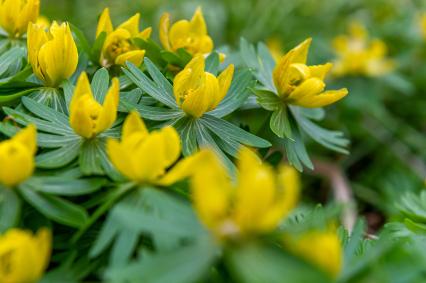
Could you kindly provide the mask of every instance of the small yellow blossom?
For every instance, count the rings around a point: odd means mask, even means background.
[[[63,23],[59,25],[54,21],[48,31],[42,25],[30,23],[28,26],[27,38],[28,58],[29,61],[32,66],[34,73],[39,79],[43,81],[46,86],[53,87],[57,87],[62,81],[71,77],[75,71],[78,63],[78,52],[68,23]]]
[[[121,173],[129,179],[140,184],[145,183],[160,185],[168,185],[189,176],[196,167],[195,163],[198,157],[197,154],[186,158],[176,164],[167,174],[166,170],[177,161],[181,153],[181,149],[180,138],[176,130],[170,126],[152,132],[148,132],[147,128],[137,112],[131,112],[126,119],[123,126],[122,132],[121,143],[113,139],[108,140],[107,145],[107,152],[112,163]]]
[[[36,142],[36,127],[33,125],[29,125],[28,127],[18,132],[15,136],[8,140],[0,142],[0,183],[9,187],[15,186],[25,180],[32,175],[35,166],[34,155],[37,149]]]
[[[5,283],[32,283],[38,282],[47,266],[48,266],[51,250],[51,234],[49,230],[42,228],[34,235],[32,232],[19,229],[11,229],[2,235],[0,235],[0,282]]]
[[[426,12],[420,15],[419,23],[420,31],[424,39],[426,40]]]
[[[70,105],[70,125],[78,135],[89,139],[94,137],[98,134],[110,128],[116,120],[119,100],[119,82],[117,78],[112,78],[112,84],[105,97],[103,105],[96,101],[91,90],[91,87],[86,73],[84,71],[79,78]]]
[[[372,77],[385,75],[394,69],[394,62],[386,58],[387,52],[386,44],[382,40],[376,39],[369,39],[367,31],[364,26],[363,26],[358,23],[352,23],[349,30],[349,35],[341,35],[336,37],[333,41],[333,46],[337,57],[333,71],[336,76],[353,75],[359,75],[372,76]]]
[[[309,47],[311,43],[311,39],[307,39],[299,45],[291,50],[279,60],[273,72],[273,79],[280,98],[286,103],[309,108],[322,107],[333,103],[346,96],[348,92],[346,88],[338,90],[324,91],[326,85],[324,81],[326,75],[330,70],[333,64],[329,63],[322,65],[306,66]]]
[[[41,15],[37,18],[36,23],[37,25],[45,29],[48,29],[49,28],[51,24],[48,18],[44,16],[41,16]]]
[[[181,48],[183,48],[191,54],[193,55],[210,53],[213,49],[213,42],[207,31],[207,27],[202,12],[201,8],[197,8],[191,20],[192,21],[185,20],[181,20],[175,23],[170,27],[170,13],[164,13],[161,18],[159,28],[160,34],[160,41],[165,49],[171,51],[176,51]]]
[[[27,30],[28,24],[31,22],[35,22],[39,14],[40,2],[39,0],[2,0],[0,3],[0,26],[8,33],[11,38],[18,38],[22,36]]]
[[[201,55],[197,55],[189,62],[181,72],[176,75],[173,88],[176,101],[183,111],[189,115],[195,117],[201,117],[204,113],[215,109],[225,96],[231,84],[234,71],[234,65],[229,65],[217,78],[212,74],[205,71],[205,58]]]
[[[105,8],[100,17],[99,20],[96,33],[97,38],[103,31],[107,34],[103,46],[100,59],[100,65],[107,67],[115,64],[118,65],[124,65],[127,60],[138,66],[142,63],[145,54],[145,50],[141,50],[139,47],[132,43],[132,39],[136,38],[140,38],[145,40],[149,38],[153,28],[149,27],[140,32],[139,30],[140,14],[138,13],[133,16],[114,29],[112,23],[110,16],[109,9]]]
[[[239,236],[262,233],[267,233],[275,229],[282,219],[286,217],[297,204],[300,187],[299,175],[293,167],[282,165],[276,174],[270,166],[261,163],[256,154],[246,148],[242,148],[239,153],[238,171],[237,180],[234,185],[225,169],[217,157],[209,150],[203,160],[198,162],[198,168],[192,179],[191,184],[194,206],[201,220],[218,238],[234,238]]]
[[[285,237],[285,243],[289,250],[295,254],[318,266],[320,268],[329,274],[334,278],[338,276],[342,268],[343,260],[343,255],[341,242],[336,232],[330,230],[328,231],[311,231],[296,237]]]

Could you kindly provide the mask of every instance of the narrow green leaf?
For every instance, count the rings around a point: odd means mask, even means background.
[[[45,152],[36,156],[36,161],[37,167],[41,168],[50,169],[62,167],[68,164],[72,161],[76,159],[79,153],[82,142],[81,138],[80,140],[65,145],[62,147],[51,151]]]
[[[45,176],[41,177],[33,177],[29,179],[25,184],[38,192],[49,194],[64,196],[75,196],[88,194],[96,191],[106,184],[106,180],[101,178],[79,179],[63,177],[51,176]]]
[[[109,74],[106,68],[100,68],[94,75],[92,79],[91,86],[93,93],[94,97],[98,102],[102,104],[103,102],[109,86]]]
[[[142,104],[136,104],[126,101],[122,101],[123,105],[123,106],[127,108],[127,111],[133,110],[137,110],[143,118],[150,120],[157,121],[164,121],[172,119],[177,119],[184,116],[184,114],[182,110],[178,109],[172,109],[164,108],[149,106]]]
[[[271,117],[270,120],[270,127],[271,129],[278,137],[292,139],[292,134],[290,122],[290,119],[287,112],[287,106],[283,105],[281,105],[281,107],[277,110],[273,112]]]
[[[219,59],[219,55],[217,52],[213,52],[206,58],[205,63],[205,71],[210,73],[216,76],[218,72],[220,63]]]
[[[6,188],[0,187],[0,233],[4,232],[9,228],[15,226],[19,218],[21,209],[21,201],[13,190]]]

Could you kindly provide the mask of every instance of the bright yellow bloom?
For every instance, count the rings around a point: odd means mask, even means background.
[[[255,154],[247,148],[242,148],[239,153],[238,173],[236,184],[232,182],[223,165],[213,153],[205,154],[205,158],[197,164],[198,168],[193,177],[191,184],[194,206],[199,216],[206,226],[219,238],[228,237],[236,237],[244,235],[270,232],[275,229],[280,222],[297,204],[300,187],[299,175],[295,169],[289,166],[282,165],[276,174],[270,166],[261,163]]]
[[[64,80],[72,76],[76,69],[78,62],[78,52],[68,23],[63,23],[59,25],[54,20],[48,32],[42,25],[30,23],[28,26],[27,38],[28,58],[29,61],[32,66],[34,74],[47,86],[56,87]]]
[[[99,20],[96,33],[97,38],[102,32],[106,32],[106,36],[101,53],[100,64],[107,67],[115,64],[118,65],[123,65],[127,60],[138,66],[142,63],[146,51],[141,49],[131,42],[135,38],[140,38],[145,40],[149,38],[153,28],[149,27],[140,32],[139,30],[140,14],[136,14],[120,25],[114,30],[110,16],[109,9],[105,8],[100,17]]]
[[[380,76],[387,74],[394,69],[394,62],[386,58],[387,52],[386,44],[382,40],[376,39],[369,39],[366,29],[358,23],[352,23],[349,30],[349,35],[341,35],[336,37],[333,41],[333,46],[337,57],[333,71],[336,76],[353,75]]]
[[[191,54],[193,55],[210,53],[213,49],[213,42],[207,31],[207,27],[202,13],[201,8],[197,8],[191,20],[192,21],[185,20],[181,20],[175,23],[170,27],[170,13],[164,13],[161,18],[159,28],[160,41],[165,49],[171,51],[176,51],[181,48],[183,48]]]
[[[0,142],[0,162],[1,166],[0,173],[0,184],[2,184],[11,187],[20,183],[32,175],[35,166],[34,155],[37,149],[36,142],[36,127],[33,125],[29,125],[28,127],[20,131],[15,136],[8,140]]]
[[[279,60],[273,72],[273,79],[279,96],[286,103],[309,108],[322,107],[333,103],[346,96],[348,92],[346,88],[338,90],[324,91],[326,85],[324,81],[326,75],[330,70],[333,64],[329,63],[322,65],[306,66],[309,47],[311,43],[311,39],[307,39],[299,45],[291,50]]]
[[[180,138],[176,130],[170,126],[152,132],[148,132],[147,128],[137,112],[131,112],[126,119],[123,126],[122,133],[121,142],[111,139],[107,143],[107,152],[110,159],[113,164],[124,176],[133,181],[139,183],[146,183],[160,185],[168,185],[189,176],[196,167],[194,163],[197,159],[199,155],[194,155],[186,158],[175,165],[170,171],[166,173],[167,168],[176,162],[181,153],[181,149]]]
[[[44,29],[48,29],[49,28],[51,24],[48,18],[44,16],[41,16],[41,15],[37,18],[36,23],[36,24],[44,28]]]
[[[335,231],[311,231],[298,237],[291,238],[287,237],[285,239],[285,243],[289,250],[299,256],[316,265],[334,278],[338,276],[342,268],[343,260],[343,253],[340,239]]]
[[[177,103],[185,113],[194,117],[201,117],[204,113],[212,110],[217,107],[225,96],[230,86],[234,71],[234,65],[229,65],[217,78],[212,74],[204,71],[205,65],[205,58],[201,55],[197,55],[189,62],[181,72],[177,74],[174,80],[174,94]]]
[[[11,229],[2,235],[0,235],[0,282],[5,283],[33,283],[38,282],[47,266],[48,266],[51,250],[51,234],[49,230],[42,228],[34,235],[32,232],[19,229]]]
[[[28,24],[31,22],[35,22],[39,14],[40,0],[0,0],[0,26],[8,33],[11,38],[18,38],[22,36],[27,30]]]
[[[70,125],[78,135],[89,139],[94,137],[98,134],[110,128],[116,120],[119,100],[119,82],[117,78],[112,78],[112,84],[107,93],[104,100],[103,105],[96,101],[91,90],[91,87],[86,73],[84,71],[79,78],[70,105]]]

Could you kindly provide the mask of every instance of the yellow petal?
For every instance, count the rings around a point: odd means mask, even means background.
[[[30,124],[24,129],[18,132],[12,139],[14,141],[19,142],[28,148],[29,151],[34,155],[37,149],[37,142],[36,138],[37,132],[36,127],[34,124]]]
[[[115,64],[120,65],[125,65],[126,62],[130,62],[137,66],[140,66],[142,63],[144,58],[145,52],[145,50],[134,50],[122,54],[116,57],[115,62]]]
[[[112,78],[112,84],[107,93],[100,113],[96,127],[96,133],[100,133],[108,129],[112,126],[116,119],[119,100],[119,82],[118,78]]]
[[[202,11],[200,7],[198,7],[195,12],[190,22],[190,28],[192,33],[199,36],[206,35],[207,33],[207,28],[203,15]]]
[[[273,229],[275,227],[265,227],[262,222],[263,217],[269,210],[274,203],[276,186],[273,171],[269,166],[261,164],[255,154],[247,148],[241,148],[239,155],[239,165],[238,184],[236,193],[234,217],[235,221],[244,232],[262,232],[265,230]]]
[[[20,183],[25,180],[32,175],[35,166],[34,157],[34,153],[29,150],[28,147],[21,143],[12,139],[0,143],[0,164],[2,165],[2,169],[0,171],[0,183],[1,183],[7,186],[12,187]]]
[[[93,97],[86,93],[85,95],[75,97],[75,94],[72,99],[73,107],[70,111],[70,125],[74,131],[74,132],[83,137],[88,139],[93,137],[96,133],[96,129],[94,129],[93,121],[91,117],[91,107],[93,104]]]
[[[289,51],[289,52],[280,58],[278,62],[273,71],[273,79],[275,86],[277,89],[279,95],[283,95],[288,93],[289,92],[290,84],[290,76],[288,76],[289,69],[291,64],[292,64],[294,55],[294,51]]]
[[[28,24],[32,22],[36,22],[39,12],[40,0],[4,0],[0,2],[0,26],[8,33],[10,38],[19,38],[26,32]]]
[[[332,104],[346,96],[348,94],[348,90],[346,88],[342,88],[344,89],[326,91],[311,97],[306,96],[301,99],[297,101],[297,105],[299,105],[303,107],[312,108],[323,107]]]
[[[169,39],[170,18],[170,14],[168,13],[163,13],[160,19],[159,28],[159,35],[160,41],[163,46],[166,50],[171,50]]]
[[[310,45],[312,41],[312,38],[308,38],[300,44],[293,49],[294,53],[293,62],[291,63],[297,63],[306,64]]]
[[[147,27],[149,28],[146,28],[137,35],[137,37],[142,39],[147,40],[150,36],[152,32],[152,27]]]
[[[129,179],[134,181],[138,181],[138,175],[136,171],[137,167],[134,161],[134,156],[133,158],[134,153],[127,147],[121,144],[117,141],[113,139],[108,139],[106,146],[108,156],[111,162],[118,171]]]
[[[176,130],[173,127],[169,126],[160,130],[160,134],[161,134],[164,140],[165,162],[165,166],[168,167],[174,163],[179,157],[181,152],[181,148],[180,137]]]
[[[201,56],[196,56],[186,65],[184,69],[175,76],[173,85],[174,95],[176,99],[177,104],[181,105],[188,94],[189,90],[195,91],[203,85],[205,81],[205,74],[204,70],[205,66],[205,59]]]
[[[141,134],[142,136],[146,136],[149,134],[144,122],[143,121],[140,117],[139,113],[135,111],[131,111],[124,122],[122,132],[122,139],[124,140],[131,136],[132,134],[137,133]]]
[[[217,106],[223,99],[226,95],[228,91],[231,84],[234,72],[234,66],[235,65],[231,64],[218,76],[219,89],[219,93],[215,96],[215,100],[213,104],[212,109],[216,108]]]
[[[180,20],[172,25],[169,32],[169,40],[171,47],[172,50],[176,50],[180,48],[185,48],[188,44],[188,37],[190,30],[190,25],[189,21],[185,20]]]
[[[76,111],[76,105],[79,98],[86,94],[93,96],[89,80],[88,79],[87,74],[86,72],[82,72],[78,78],[76,86],[74,90],[73,96],[70,103],[70,113]]]
[[[187,114],[196,118],[200,117],[206,112],[211,109],[214,99],[214,91],[219,91],[217,79],[211,75],[207,75],[206,80],[205,87],[195,90],[188,92],[186,97],[181,106],[182,110]]]
[[[324,80],[325,78],[325,77],[332,67],[333,65],[330,63],[325,63],[327,64],[319,65],[309,66],[310,72],[312,77],[315,77],[321,79],[319,80]]]
[[[205,225],[215,230],[226,218],[231,204],[232,186],[223,164],[219,160],[217,156],[210,150],[206,150],[202,159],[198,161],[198,169],[194,172],[194,176],[191,180],[191,187],[193,202],[198,215]]]
[[[39,63],[38,56],[40,49],[48,40],[47,34],[43,28],[30,22],[28,26],[27,36],[27,40],[28,60],[32,67],[34,73],[40,80],[44,81],[47,79],[40,68]]]
[[[288,96],[289,103],[292,104],[299,105],[300,99],[305,98],[304,102],[305,101],[311,99],[316,95],[320,93],[324,90],[325,86],[325,83],[321,80],[317,78],[311,78],[306,80],[302,83],[302,84],[295,88],[293,92],[291,92]]]
[[[140,15],[141,14],[137,13],[136,14],[123,23],[116,28],[119,29],[124,29],[128,31],[129,31],[130,35],[133,36],[137,36],[139,33],[139,29]]]
[[[107,35],[113,31],[113,27],[112,22],[110,17],[109,8],[105,8],[102,13],[98,21],[98,23],[96,33],[96,37],[98,37],[100,33],[105,32],[106,32]]]

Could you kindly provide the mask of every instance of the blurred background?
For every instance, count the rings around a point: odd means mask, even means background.
[[[383,55],[393,62],[392,71],[372,76],[360,73],[337,76],[329,80],[330,89],[345,85],[349,90],[349,96],[342,101],[326,109],[327,115],[324,124],[327,128],[343,131],[351,141],[350,155],[336,154],[313,143],[308,146],[312,158],[319,166],[316,171],[307,173],[304,183],[306,199],[313,203],[326,202],[336,196],[336,191],[343,187],[353,193],[352,201],[360,213],[366,216],[372,233],[386,221],[399,217],[396,203],[407,191],[416,192],[424,189],[426,173],[426,24],[424,13],[426,9],[426,0],[402,0],[300,0],[296,1],[274,0],[206,0],[202,1],[176,0],[41,0],[42,14],[53,20],[68,20],[83,30],[89,40],[93,42],[98,17],[105,7],[109,7],[114,24],[117,25],[135,13],[140,11],[143,27],[153,26],[153,39],[158,39],[158,24],[161,14],[166,11],[170,12],[174,21],[184,18],[189,19],[198,5],[202,7],[208,26],[209,32],[218,47],[228,46],[232,50],[237,50],[240,36],[252,42],[265,41],[273,52],[284,52],[308,37],[314,38],[309,57],[309,64],[323,63],[336,60],[337,53],[332,41],[341,34],[347,34],[351,24],[355,22],[364,27],[370,38],[381,40],[387,51]]]

